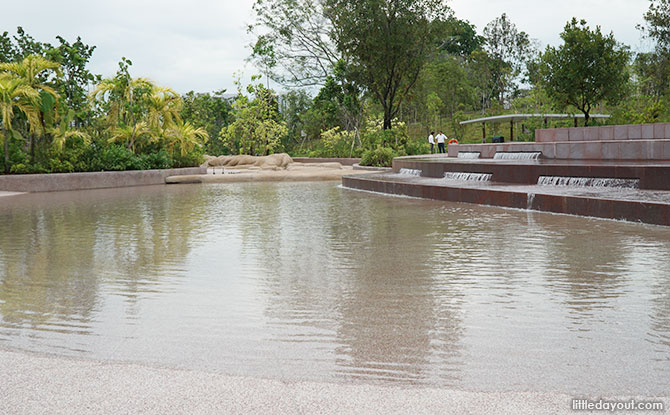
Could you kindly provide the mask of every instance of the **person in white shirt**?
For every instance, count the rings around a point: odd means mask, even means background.
[[[440,133],[436,136],[438,147],[438,153],[446,153],[445,145],[446,137],[441,130]]]
[[[430,153],[432,154],[434,151],[434,147],[435,141],[434,136],[434,132],[430,132],[428,139],[428,141],[430,145]]]

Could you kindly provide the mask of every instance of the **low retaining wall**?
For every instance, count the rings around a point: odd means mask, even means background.
[[[315,163],[334,162],[338,162],[343,165],[353,166],[355,164],[359,163],[361,159],[359,158],[320,158],[298,157],[294,157],[291,159],[295,162],[306,163]]]
[[[559,142],[539,142],[535,143],[525,142],[516,142],[497,144],[453,144],[448,146],[448,156],[457,157],[459,152],[480,152],[480,158],[493,158],[496,152],[541,152],[543,158],[554,159],[597,160],[670,160],[670,139],[663,139],[641,140],[601,141]]]
[[[365,166],[361,166],[361,165],[357,163],[353,165],[353,169],[355,170],[368,171],[392,171],[392,167],[385,167]]]
[[[61,173],[45,174],[9,175],[0,175],[0,190],[18,192],[44,192],[124,187],[151,185],[164,184],[168,176],[207,174],[206,168],[195,167],[189,168],[150,170],[102,172]]]
[[[542,142],[592,141],[633,140],[670,139],[670,123],[656,123],[652,124],[617,125],[609,126],[587,127],[544,129],[535,129],[535,142]]]

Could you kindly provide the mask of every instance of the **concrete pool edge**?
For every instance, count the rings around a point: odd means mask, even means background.
[[[475,392],[423,386],[387,386],[383,385],[305,382],[288,382],[270,379],[232,376],[214,373],[150,366],[134,363],[105,362],[37,354],[0,348],[0,360],[4,380],[0,384],[0,413],[15,413],[83,414],[92,413],[143,413],[147,414],[182,413],[214,414],[223,413],[497,413],[505,414],[571,413],[571,401],[574,397],[559,393],[533,392]],[[667,409],[670,401],[669,397],[640,398],[622,395],[624,402],[633,399],[663,401]]]
[[[192,168],[185,168],[150,170],[111,171],[97,172],[60,173],[44,174],[9,175],[0,175],[0,192],[43,192],[98,189],[165,184],[166,177],[183,175],[206,174],[206,168],[194,167]]]
[[[366,176],[350,176],[342,178],[342,185],[347,188],[428,199],[521,209],[563,214],[645,223],[655,225],[670,226],[670,205],[661,203],[595,198],[580,196],[560,195],[524,192],[512,190],[450,186],[439,186],[431,184],[411,183],[376,178],[374,174]]]

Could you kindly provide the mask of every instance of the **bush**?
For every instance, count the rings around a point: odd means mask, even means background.
[[[373,150],[369,150],[364,152],[361,160],[360,165],[365,166],[385,167],[389,167],[392,165],[392,161],[394,157],[398,156],[391,148],[387,147],[382,147],[380,146]]]
[[[147,164],[149,169],[166,169],[172,167],[172,161],[168,153],[164,150],[160,150],[160,151],[152,153],[147,154],[143,154],[139,157]]]
[[[179,152],[175,152],[172,158],[172,168],[192,167],[196,167],[201,165],[204,161],[204,156],[202,150],[197,149],[183,156]]]
[[[140,170],[149,169],[150,167],[148,162],[141,157],[137,156],[129,149],[123,146],[117,145],[112,145],[101,150],[98,157],[96,159],[92,164],[93,170],[106,171]]]

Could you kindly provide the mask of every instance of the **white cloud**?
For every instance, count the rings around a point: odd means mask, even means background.
[[[181,92],[190,90],[209,91],[225,88],[232,92],[235,72],[244,71],[250,75],[255,69],[244,62],[249,53],[247,46],[251,39],[246,33],[246,26],[252,19],[252,0],[234,1],[193,0],[189,2],[170,0],[122,0],[111,2],[70,0],[61,2],[32,0],[24,0],[9,5],[7,12],[0,15],[0,26],[13,34],[16,26],[22,26],[26,32],[41,41],[57,43],[55,36],[60,35],[70,42],[80,35],[85,43],[96,46],[91,65],[91,70],[104,76],[112,76],[118,68],[117,63],[123,55],[134,63],[131,69],[133,76],[147,77],[162,85],[169,86]]]
[[[636,24],[643,23],[643,15],[649,7],[649,0],[538,0],[534,1],[522,0],[452,0],[448,3],[458,18],[467,20],[476,25],[480,33],[487,24],[505,12],[518,29],[527,32],[530,37],[538,39],[543,46],[550,45],[556,46],[561,44],[560,34],[568,20],[572,18],[585,19],[592,28],[599,25],[604,33],[613,32],[615,37],[618,41],[628,45],[634,50],[645,50],[649,47],[642,41],[640,33],[636,28]]]

